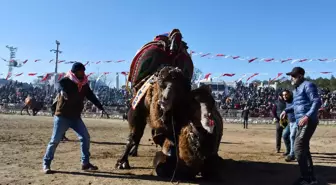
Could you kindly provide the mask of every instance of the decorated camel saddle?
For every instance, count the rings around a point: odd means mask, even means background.
[[[24,103],[24,104],[28,106],[29,107],[34,103],[35,103],[36,100],[29,95],[25,98]]]
[[[132,88],[133,88],[146,77],[150,76],[160,68],[163,66],[170,66],[177,67],[182,70],[185,76],[191,80],[193,73],[194,67],[190,56],[187,51],[188,47],[186,43],[182,40],[182,36],[181,32],[177,29],[173,29],[168,35],[159,35],[154,38],[154,40],[144,45],[136,54],[132,61],[128,78],[128,81],[131,82]]]

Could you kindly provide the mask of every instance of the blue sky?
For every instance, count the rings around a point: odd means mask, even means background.
[[[12,45],[18,47],[17,58],[22,60],[27,59],[31,60],[20,69],[15,69],[14,73],[27,72],[36,72],[41,73],[54,71],[54,65],[49,64],[49,60],[56,58],[49,50],[55,48],[55,39],[61,42],[60,48],[63,52],[60,56],[60,60],[97,61],[126,59],[127,63],[90,65],[87,72],[113,72],[128,71],[130,63],[137,50],[145,43],[152,40],[155,35],[169,31],[174,28],[179,28],[182,32],[185,40],[193,51],[206,52],[265,58],[336,58],[336,36],[335,12],[336,1],[332,0],[315,1],[311,0],[252,0],[248,1],[234,0],[227,1],[223,0],[204,1],[200,0],[172,0],[168,1],[146,0],[141,1],[135,0],[98,0],[94,1],[84,0],[59,0],[55,1],[43,0],[1,0],[0,22],[2,25],[0,31],[0,57],[9,58],[9,52],[5,45]],[[262,80],[275,77],[278,72],[286,72],[298,64],[284,63],[286,64],[258,62],[249,64],[245,61],[226,59],[215,60],[195,56],[193,59],[196,67],[201,69],[205,73],[210,72],[216,75],[223,73],[238,73],[234,78],[222,78],[226,80],[237,80],[242,74],[258,72],[270,74],[257,77]],[[333,71],[336,66],[336,62],[324,63],[323,62],[299,63],[308,71]],[[6,63],[1,61],[0,66],[0,73],[7,73]],[[15,78],[21,81],[32,81],[32,77],[23,76]],[[60,71],[69,71],[70,65],[60,64]],[[33,63],[34,59],[42,59],[41,62]],[[314,78],[322,74],[309,74]],[[331,75],[322,75],[326,77]]]

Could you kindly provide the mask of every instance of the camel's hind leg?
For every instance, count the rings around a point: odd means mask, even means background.
[[[28,110],[29,109],[28,105],[25,105],[21,110],[20,114],[22,115],[23,110],[26,110],[27,113],[30,117],[30,114]]]
[[[129,169],[130,167],[129,163],[128,158],[133,147],[136,147],[135,150],[137,150],[137,147],[139,145],[141,138],[143,135],[146,125],[146,114],[144,110],[144,105],[143,104],[139,104],[137,108],[134,110],[130,109],[128,113],[128,121],[130,129],[130,132],[127,144],[125,150],[123,154],[118,160],[115,166],[116,168],[121,169]]]

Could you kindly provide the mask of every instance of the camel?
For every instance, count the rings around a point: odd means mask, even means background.
[[[190,92],[190,84],[188,80],[180,69],[169,66],[165,66],[147,78],[145,78],[147,81],[139,88],[135,88],[137,94],[132,100],[132,106],[129,110],[128,115],[128,123],[130,128],[130,132],[125,151],[114,166],[119,169],[129,169],[130,167],[128,157],[132,148],[138,146],[141,138],[142,138],[146,124],[148,124],[153,130],[153,139],[154,143],[162,147],[162,152],[166,155],[171,155],[171,148],[178,143],[175,143],[174,136],[178,135],[173,133],[182,129],[181,123],[187,123],[184,116],[185,112],[184,108],[186,107],[187,103],[186,95]]]
[[[34,116],[42,109],[44,104],[42,103],[44,102],[40,102],[36,101],[36,99],[31,97],[28,95],[25,100],[24,102],[24,106],[21,110],[21,114],[22,116],[22,111],[25,109],[28,115],[30,116],[29,109],[32,109],[33,113],[33,117]]]
[[[178,137],[177,156],[169,156],[165,155],[161,152],[157,152],[153,162],[158,176],[165,177],[171,177],[176,169],[176,177],[186,179],[194,178],[199,172],[203,177],[210,178],[216,175],[216,165],[219,158],[218,152],[223,132],[223,123],[222,118],[215,105],[215,101],[211,95],[211,90],[205,86],[191,91],[190,100],[188,106],[189,113],[187,115],[190,120],[190,123],[182,127]]]

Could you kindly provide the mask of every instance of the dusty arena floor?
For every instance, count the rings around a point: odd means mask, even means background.
[[[6,115],[0,115],[0,184],[60,184],[64,185],[85,184],[101,185],[106,184],[116,185],[121,184],[170,184],[169,181],[156,177],[151,166],[154,152],[158,150],[149,140],[149,129],[147,129],[139,150],[139,157],[130,157],[130,163],[133,169],[124,171],[114,169],[117,158],[122,153],[128,132],[127,123],[117,120],[93,119],[84,119],[91,136],[91,147],[92,163],[99,166],[100,170],[94,173],[80,171],[80,150],[76,135],[71,129],[66,134],[71,141],[62,143],[58,146],[52,166],[56,173],[45,175],[41,172],[43,154],[52,132],[52,117],[37,117]],[[274,153],[275,139],[275,127],[271,125],[251,125],[248,130],[244,130],[241,125],[226,124],[219,154],[224,158],[221,183],[212,183],[203,181],[199,179],[193,182],[179,184],[214,184],[237,185],[285,185],[290,184],[299,176],[296,162],[286,164],[281,154]],[[318,178],[322,182],[336,185],[336,127],[328,126],[319,126],[311,142],[311,148]]]

